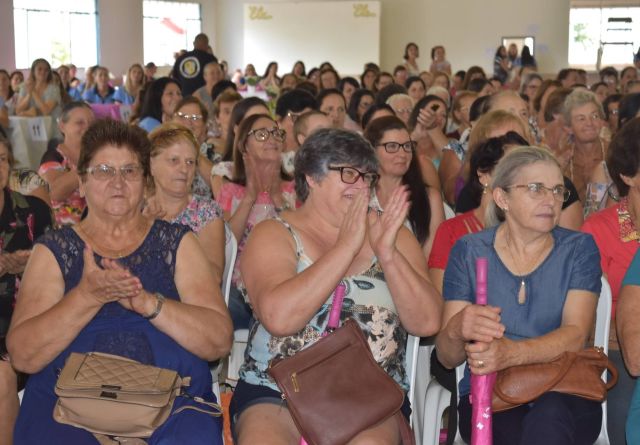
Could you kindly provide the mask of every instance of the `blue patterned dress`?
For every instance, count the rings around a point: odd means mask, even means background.
[[[14,440],[16,445],[27,444],[98,444],[92,434],[82,429],[57,423],[52,417],[56,397],[54,388],[58,373],[70,352],[98,351],[128,357],[144,363],[175,370],[183,377],[190,376],[192,380],[188,391],[191,395],[203,397],[206,401],[216,401],[212,391],[212,380],[207,362],[192,354],[137,313],[126,309],[116,302],[105,304],[91,321],[87,324],[69,346],[41,371],[31,376],[28,382],[16,426]],[[142,245],[130,255],[121,259],[121,263],[140,279],[146,291],[162,293],[168,299],[180,300],[174,281],[177,249],[184,235],[189,231],[187,227],[156,220]],[[191,409],[173,415],[147,440],[149,444],[222,444],[220,420],[211,416]],[[85,244],[71,227],[46,233],[39,241],[54,254],[63,276],[65,284],[65,295],[79,283],[83,269],[83,250]],[[174,410],[192,402],[180,396],[174,404]],[[96,254],[98,265],[101,257]]]

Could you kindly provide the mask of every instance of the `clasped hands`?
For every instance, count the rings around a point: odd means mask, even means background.
[[[338,238],[338,244],[349,247],[350,252],[355,256],[361,250],[366,235],[378,260],[383,264],[387,261],[391,261],[396,250],[396,241],[398,233],[407,216],[410,205],[409,193],[405,186],[400,186],[393,191],[383,213],[369,207],[370,193],[368,189],[364,188],[357,192],[343,219]]]
[[[464,348],[467,356],[467,362],[472,373],[478,375],[488,374],[510,366],[507,362],[510,355],[509,350],[512,341],[504,337],[505,327],[501,322],[500,311],[502,310],[498,307],[473,304],[465,307],[459,314],[460,318],[460,334],[465,344]]]
[[[156,307],[156,296],[144,290],[140,279],[116,261],[112,259],[103,258],[100,263],[101,267],[96,263],[93,251],[88,244],[83,251],[84,265],[83,273],[79,283],[78,288],[83,296],[90,299],[93,304],[101,306],[108,303],[116,301],[127,309],[144,316],[151,314]]]

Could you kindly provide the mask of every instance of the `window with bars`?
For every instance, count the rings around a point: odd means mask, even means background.
[[[47,59],[54,67],[64,64],[73,63],[79,66],[89,66],[97,64],[98,59],[97,46],[97,9],[95,0],[13,0],[14,12],[16,68],[29,68],[33,60],[40,58]]]
[[[194,37],[201,32],[201,18],[200,3],[195,3],[149,0],[143,0],[144,63],[152,62],[160,66],[174,65],[174,54],[182,50],[192,50]]]
[[[597,68],[599,62],[600,67],[611,65],[625,66],[633,64],[633,56],[640,46],[640,6],[626,6],[594,7],[596,3],[583,0],[581,3],[573,0],[570,12],[569,45],[569,65],[589,69]]]

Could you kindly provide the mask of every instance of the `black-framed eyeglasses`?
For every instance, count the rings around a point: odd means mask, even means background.
[[[248,132],[248,135],[253,135],[256,140],[260,142],[263,142],[269,139],[269,137],[273,137],[276,140],[282,142],[285,140],[286,134],[286,130],[274,127],[270,129],[266,128],[262,128],[254,129]]]
[[[176,116],[184,120],[195,122],[202,120],[203,120],[204,116],[197,114],[186,114],[179,111],[177,113],[176,111]]]
[[[117,172],[119,171],[122,178],[126,181],[133,182],[141,180],[143,175],[143,170],[141,166],[137,165],[126,165],[118,168],[110,166],[105,163],[86,168],[85,172],[91,175],[95,179],[99,181],[107,181],[115,177]]]
[[[524,188],[532,199],[538,200],[544,198],[547,194],[547,192],[551,192],[556,201],[566,202],[569,198],[571,193],[567,188],[562,185],[557,185],[553,187],[546,187],[543,183],[534,183],[514,185],[506,187],[507,190],[513,188]]]
[[[373,187],[377,182],[379,178],[379,174],[375,172],[362,172],[353,167],[343,166],[334,166],[336,167],[328,166],[328,170],[340,172],[342,182],[349,184],[354,184],[361,178],[369,187]]]
[[[402,143],[397,142],[393,141],[377,144],[383,147],[387,153],[396,153],[402,148],[403,151],[410,153],[415,150],[417,146],[417,142],[412,140]]]

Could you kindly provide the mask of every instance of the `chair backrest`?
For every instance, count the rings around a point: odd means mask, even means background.
[[[417,373],[418,360],[419,344],[420,338],[412,335],[408,335],[405,360],[405,364],[409,385],[408,399],[414,407],[415,405],[414,396],[415,398],[415,385]]]
[[[600,296],[598,302],[596,313],[596,322],[594,340],[594,346],[602,347],[606,355],[608,353],[609,335],[611,319],[612,301],[612,295],[610,287],[604,275],[601,279],[602,285]]]
[[[225,223],[225,262],[221,285],[221,289],[227,305],[228,307],[229,300],[229,296],[231,285],[231,279],[233,272],[237,254],[237,241],[233,233],[227,223]]]

